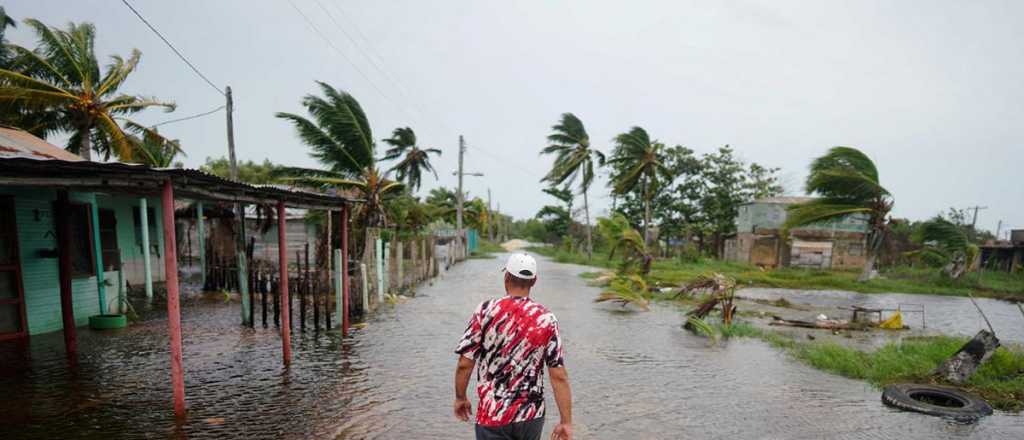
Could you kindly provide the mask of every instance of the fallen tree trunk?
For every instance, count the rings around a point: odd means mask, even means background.
[[[981,330],[976,336],[969,341],[952,356],[945,361],[935,370],[934,374],[951,383],[962,384],[968,380],[982,364],[988,360],[1000,345],[998,338],[991,331]]]
[[[854,323],[844,320],[821,320],[815,321],[789,320],[781,318],[777,316],[773,316],[773,321],[768,325],[779,326],[785,326],[817,329],[840,330],[863,330],[867,327],[861,323]]]

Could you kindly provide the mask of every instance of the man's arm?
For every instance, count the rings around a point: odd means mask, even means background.
[[[475,365],[475,361],[459,354],[457,366],[455,372],[455,390],[454,413],[457,418],[463,421],[469,421],[472,411],[471,404],[466,396],[466,392],[473,369]]]
[[[572,440],[572,404],[571,389],[567,372],[564,367],[549,368],[550,378],[560,416],[560,423],[555,427],[551,438],[554,440]]]

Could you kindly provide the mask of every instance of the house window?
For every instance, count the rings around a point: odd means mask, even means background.
[[[81,204],[72,204],[68,207],[70,212],[68,216],[71,231],[69,244],[71,255],[72,277],[89,277],[95,275],[95,270],[92,233],[91,210],[89,205]]]
[[[864,253],[864,248],[863,244],[857,243],[852,243],[848,245],[847,254],[851,256],[862,256]]]
[[[149,253],[155,254],[159,254],[158,247],[155,210],[151,207],[147,207],[147,220],[149,231],[150,248]],[[142,226],[141,215],[139,207],[133,207],[133,221],[135,233],[136,247],[142,251]]]
[[[112,271],[119,270],[121,266],[120,252],[117,241],[116,218],[115,211],[108,209],[99,209],[100,237],[104,271]]]

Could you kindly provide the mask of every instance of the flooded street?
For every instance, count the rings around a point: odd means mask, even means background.
[[[27,356],[13,343],[0,343],[0,438],[227,438],[447,439],[472,437],[472,426],[456,421],[451,412],[454,347],[474,306],[486,298],[502,295],[499,260],[468,260],[417,292],[417,297],[397,306],[385,306],[343,343],[337,333],[293,333],[294,359],[291,368],[282,368],[280,343],[275,329],[241,329],[237,304],[199,303],[183,307],[184,362],[189,418],[178,426],[172,416],[166,321],[157,316],[113,334],[81,331],[78,369],[68,369],[60,333],[33,337]],[[591,302],[599,291],[576,276],[587,268],[542,261],[534,299],[548,306],[560,319],[573,391],[578,439],[821,439],[1003,439],[1024,437],[1024,416],[1000,413],[969,426],[937,418],[891,410],[880,403],[880,392],[865,384],[814,370],[759,341],[742,339],[713,346],[681,329],[682,314],[673,307],[656,305],[649,313],[629,313]],[[546,436],[559,417],[549,387]]]

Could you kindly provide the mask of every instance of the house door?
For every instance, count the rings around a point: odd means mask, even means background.
[[[13,198],[9,196],[1,196],[0,201],[0,340],[21,337],[27,335],[27,330],[19,249]]]

